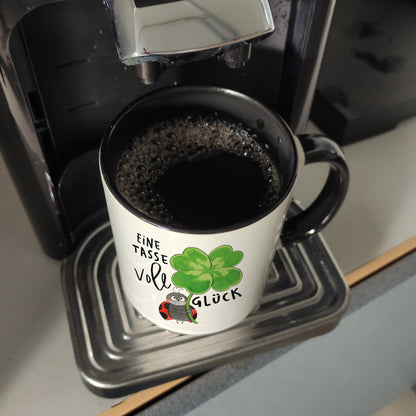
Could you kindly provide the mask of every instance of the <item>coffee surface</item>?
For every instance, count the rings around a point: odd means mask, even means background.
[[[136,209],[157,222],[165,225],[193,229],[212,229],[230,226],[251,219],[268,211],[278,201],[280,186],[280,177],[277,169],[269,157],[256,134],[241,123],[228,120],[214,115],[189,115],[175,117],[154,123],[135,137],[120,158],[115,178],[116,187],[125,200]]]

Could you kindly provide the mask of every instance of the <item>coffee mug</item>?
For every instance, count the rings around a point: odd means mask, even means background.
[[[318,233],[334,216],[344,199],[348,186],[349,174],[343,153],[335,143],[326,137],[311,135],[296,137],[279,116],[259,102],[238,92],[215,87],[187,86],[160,90],[143,97],[128,106],[108,129],[100,149],[100,169],[116,250],[121,281],[125,294],[137,311],[153,323],[170,331],[186,334],[208,334],[224,330],[235,325],[253,311],[260,301],[276,248],[280,245],[293,244]],[[307,209],[288,219],[287,215],[299,170],[305,165],[317,162],[329,162],[329,173],[321,192]],[[140,193],[142,205],[134,205]],[[158,188],[152,195],[148,194],[152,187]]]

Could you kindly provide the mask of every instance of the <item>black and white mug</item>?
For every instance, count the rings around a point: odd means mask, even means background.
[[[103,140],[100,151],[100,169],[117,255],[122,284],[126,295],[136,309],[154,324],[171,331],[188,334],[206,334],[220,331],[235,325],[256,308],[262,295],[265,281],[277,246],[295,243],[319,232],[333,217],[343,202],[348,187],[349,175],[344,156],[337,144],[323,136],[308,135],[296,137],[281,118],[256,100],[234,91],[213,87],[188,86],[171,88],[158,91],[141,98],[126,108],[110,127]],[[149,153],[149,147],[142,147],[147,139],[134,139],[150,126],[170,117],[187,116],[187,114],[209,114],[210,119],[225,117],[248,129],[262,152],[266,154],[279,175],[279,191],[272,203],[248,217],[218,225],[198,227],[198,220],[190,226],[165,223],[133,205],[120,190],[117,180],[121,158],[132,149],[132,142],[136,140],[135,152]],[[328,162],[330,169],[325,184],[313,203],[305,211],[286,219],[298,173],[304,165],[316,162]],[[167,189],[173,194],[182,187],[175,182],[178,178],[170,174]],[[223,194],[218,195],[212,191],[213,206],[221,206]],[[227,139],[222,136],[215,137],[217,151]],[[200,213],[196,202],[187,215]],[[160,162],[158,150],[153,150],[157,154],[145,155]],[[192,147],[187,138],[183,137],[183,147]],[[180,179],[185,182],[195,179],[186,174]],[[233,171],[218,176],[226,181]],[[249,175],[243,170],[233,180]],[[151,170],[153,166],[140,166],[141,170]],[[165,146],[164,141],[157,140],[159,146]],[[246,191],[254,192],[256,185]]]

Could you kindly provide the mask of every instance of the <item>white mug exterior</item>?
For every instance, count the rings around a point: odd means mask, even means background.
[[[223,232],[190,233],[186,231],[177,231],[150,222],[134,214],[121,203],[109,187],[101,171],[102,179],[117,256],[122,285],[126,296],[138,312],[156,325],[171,331],[186,334],[208,334],[224,330],[238,323],[256,308],[262,295],[265,281],[279,240],[279,236],[291,201],[293,188],[286,195],[284,200],[272,211],[258,220],[242,227]],[[239,274],[242,278],[236,283],[217,291],[212,287],[203,293],[191,293],[183,287],[175,287],[172,278],[178,270],[171,265],[172,257],[188,253],[189,248],[204,252],[200,255],[208,259],[210,254],[218,248],[228,253],[242,252],[242,259],[231,264],[234,275]],[[297,150],[298,168],[303,165],[304,156],[297,138],[294,138]],[[185,302],[190,295],[187,307]],[[221,269],[217,275],[221,276]]]

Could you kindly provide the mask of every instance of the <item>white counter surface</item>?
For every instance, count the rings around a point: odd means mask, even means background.
[[[0,414],[10,416],[19,415],[79,415],[94,415],[117,403],[119,399],[104,399],[89,392],[80,379],[74,358],[60,283],[60,262],[50,259],[42,252],[2,160],[0,160],[0,244],[1,283],[0,300]],[[402,123],[396,130],[344,147],[351,173],[351,186],[345,202],[337,216],[324,232],[328,244],[344,273],[348,272],[416,234],[416,117]],[[297,194],[298,199],[307,202],[316,191],[316,185],[325,173],[325,169],[308,167],[302,177]]]

